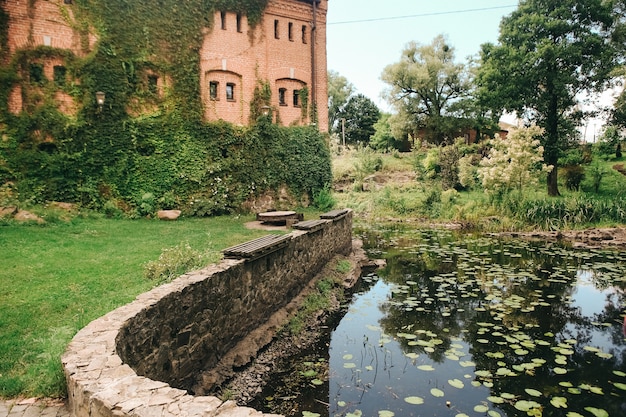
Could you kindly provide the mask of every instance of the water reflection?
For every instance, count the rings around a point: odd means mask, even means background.
[[[353,416],[536,416],[626,416],[626,347],[623,312],[626,307],[626,265],[614,254],[569,249],[553,244],[533,244],[460,235],[439,231],[370,231],[363,231],[363,240],[375,256],[385,256],[388,267],[365,279],[372,284],[356,296],[347,313],[331,335],[330,350],[327,408],[310,410],[322,414]]]

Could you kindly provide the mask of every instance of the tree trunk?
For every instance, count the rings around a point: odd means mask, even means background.
[[[547,180],[547,191],[549,196],[559,196],[558,183],[558,164],[559,150],[558,111],[558,95],[556,91],[552,76],[549,76],[546,84],[549,99],[549,103],[546,116],[546,136],[544,150],[544,160],[548,165],[552,165],[553,169],[548,173]],[[556,73],[556,69],[553,69],[554,72],[550,74]]]

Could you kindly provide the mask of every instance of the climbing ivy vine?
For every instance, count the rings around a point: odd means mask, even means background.
[[[74,202],[111,213],[121,211],[144,215],[152,209],[178,207],[193,215],[210,215],[232,211],[254,196],[287,185],[294,195],[314,195],[331,183],[330,158],[324,136],[311,127],[284,128],[262,119],[248,127],[239,127],[223,122],[203,123],[199,76],[199,57],[204,31],[211,30],[215,10],[245,13],[251,26],[258,23],[269,0],[74,0],[71,13],[60,3],[63,18],[80,36],[80,46],[85,55],[79,57],[66,50],[42,46],[20,51],[12,56],[0,55],[0,184],[12,184],[16,191],[12,196],[20,204],[58,200]],[[61,85],[42,77],[34,87],[27,76],[31,64],[47,58],[59,58],[67,68],[67,83]],[[142,76],[145,72],[168,76],[167,93],[159,97],[149,91]],[[79,103],[77,115],[69,116],[59,111],[53,99],[59,89]],[[26,111],[16,115],[9,112],[7,102],[13,86],[24,85],[22,97]],[[272,97],[267,83],[260,80],[255,97],[256,114]],[[8,18],[0,0],[0,54],[6,52]],[[106,91],[105,105],[100,109],[95,103],[95,91]],[[97,32],[98,42],[91,52],[89,46],[89,33]],[[130,116],[128,108],[152,109]],[[41,0],[29,0],[30,10]]]

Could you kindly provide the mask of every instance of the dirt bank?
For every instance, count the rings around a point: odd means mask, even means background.
[[[553,231],[517,232],[505,232],[489,234],[492,236],[508,237],[534,240],[541,241],[562,242],[576,248],[583,248],[606,249],[626,250],[626,228],[616,227],[614,228],[592,228],[581,230]]]

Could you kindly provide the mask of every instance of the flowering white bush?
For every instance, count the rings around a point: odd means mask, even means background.
[[[543,172],[550,172],[554,167],[543,164],[543,148],[536,137],[543,133],[543,129],[533,125],[533,127],[517,129],[510,132],[506,139],[495,139],[490,141],[491,148],[488,155],[481,160],[478,170],[478,176],[486,193],[497,194],[516,189],[521,193],[524,186],[538,183],[539,175]]]

